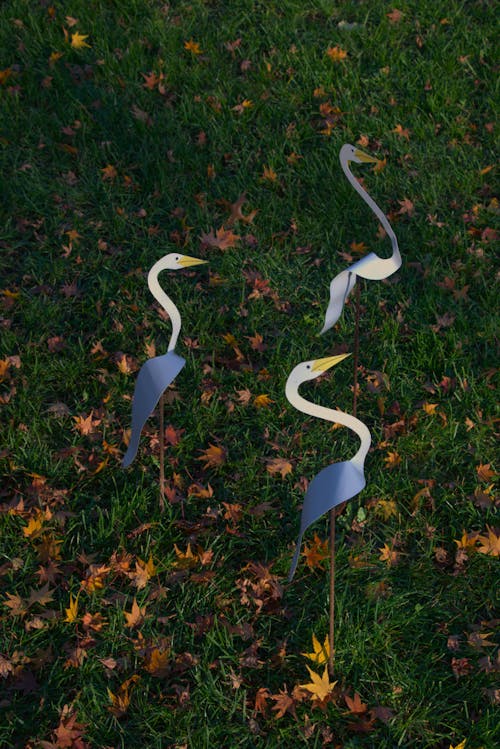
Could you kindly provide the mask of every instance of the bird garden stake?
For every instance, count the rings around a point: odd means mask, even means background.
[[[164,392],[184,366],[186,361],[174,351],[181,328],[181,316],[176,306],[159,285],[158,276],[162,270],[179,270],[207,262],[193,257],[170,252],[155,263],[148,274],[148,284],[150,291],[169,316],[172,324],[172,332],[166,354],[148,359],[140,370],[136,382],[132,405],[132,422],[131,435],[128,448],[122,462],[122,467],[128,467],[136,456],[143,427],[156,406],[160,401],[160,433],[159,437],[160,451],[160,509],[164,509],[164,461],[163,396]]]
[[[350,163],[378,163],[376,158],[363,152],[349,144],[344,144],[341,149],[339,157],[341,166],[349,182],[379,220],[386,233],[390,237],[392,248],[392,255],[388,258],[382,258],[371,252],[340,273],[330,283],[330,298],[323,327],[321,333],[326,332],[338,321],[347,298],[355,286],[357,277],[364,278],[368,280],[382,280],[393,274],[401,265],[401,257],[396,236],[386,216],[353,175],[350,169]]]

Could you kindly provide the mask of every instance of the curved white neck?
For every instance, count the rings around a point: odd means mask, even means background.
[[[398,244],[396,236],[386,216],[354,176],[349,167],[350,162],[342,153],[340,160],[341,166],[347,179],[356,191],[377,217],[385,230],[391,241],[393,253],[392,258],[397,259],[400,264],[401,260]]]
[[[320,406],[304,399],[298,392],[298,388],[301,383],[296,383],[289,378],[286,384],[286,397],[292,405],[303,413],[335,423],[339,423],[347,427],[356,433],[360,439],[361,443],[360,447],[355,455],[350,461],[363,469],[365,459],[371,444],[371,436],[369,431],[365,424],[358,419],[344,412],[339,411]]]
[[[167,351],[174,351],[181,328],[181,317],[179,311],[176,306],[163,290],[160,285],[158,279],[159,273],[166,268],[162,258],[150,269],[148,276],[148,285],[151,293],[168,314],[172,325],[172,332]]]

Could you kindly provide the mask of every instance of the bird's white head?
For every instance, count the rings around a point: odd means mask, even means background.
[[[346,163],[352,162],[359,163],[376,163],[379,161],[374,156],[367,154],[350,144],[344,144],[341,149],[340,154],[340,161]]]
[[[159,260],[155,265],[157,271],[162,270],[174,270],[183,269],[200,264],[206,263],[207,261],[178,253],[169,253]]]
[[[338,364],[350,355],[349,353],[342,354],[314,360],[303,362],[297,365],[290,374],[288,380],[288,384],[293,384],[297,387],[302,383],[316,378],[325,372],[330,368]]]

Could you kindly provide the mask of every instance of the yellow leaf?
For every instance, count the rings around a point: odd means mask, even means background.
[[[477,540],[482,544],[477,550],[480,554],[481,553],[492,556],[500,556],[500,536],[497,536],[494,530],[487,525],[488,532],[488,536],[480,535]]]
[[[377,515],[381,515],[385,520],[387,520],[392,516],[397,514],[397,506],[395,500],[379,500],[375,506],[375,511]]]
[[[120,685],[120,686],[115,696],[108,687],[108,696],[112,703],[113,704],[107,708],[116,718],[123,716],[126,712],[129,706],[130,700],[130,696],[129,688],[135,684],[140,678],[137,674],[128,679]]]
[[[425,402],[422,407],[426,414],[430,415],[434,414],[438,406],[438,404],[430,403]]]
[[[318,665],[323,665],[328,663],[330,652],[329,639],[327,635],[322,646],[313,632],[312,637],[313,653],[302,653],[300,654],[309,659]]]
[[[388,566],[392,566],[396,564],[399,560],[399,552],[392,549],[386,544],[378,549],[381,551],[379,558],[382,561],[386,561]]]
[[[200,47],[199,43],[191,39],[191,40],[184,42],[184,48],[188,51],[195,55],[199,55],[203,53]]]
[[[26,527],[23,527],[23,531],[24,535],[28,538],[35,538],[39,536],[42,528],[43,522],[41,515],[36,518],[30,518]]]
[[[270,407],[268,406],[274,402],[269,398],[267,394],[262,394],[255,397],[253,403],[256,408],[263,408]]]
[[[449,749],[465,749],[466,741],[466,739],[465,738],[462,742],[454,747],[450,744],[450,745]]]
[[[66,616],[63,621],[67,623],[74,623],[78,616],[78,595],[74,598],[70,593],[70,600],[69,607],[65,609]]]
[[[80,49],[85,47],[89,48],[91,46],[85,42],[85,39],[88,38],[88,35],[82,35],[76,31],[75,33],[71,34],[71,46],[76,49]]]
[[[187,547],[186,552],[182,552],[174,543],[174,549],[177,559],[174,565],[180,568],[187,568],[192,567],[197,565],[199,561],[198,555],[194,555],[189,542]]]
[[[328,676],[328,669],[326,665],[322,676],[313,671],[307,666],[306,666],[311,678],[311,682],[306,684],[298,685],[303,689],[309,692],[312,696],[312,700],[324,700],[330,695],[337,682],[330,683]]]

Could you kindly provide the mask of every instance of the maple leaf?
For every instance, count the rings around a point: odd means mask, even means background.
[[[65,609],[66,616],[63,621],[70,624],[75,622],[78,616],[78,594],[74,599],[71,593],[70,598],[69,607]]]
[[[367,711],[367,705],[362,702],[358,693],[355,694],[353,699],[346,694],[344,698],[349,711],[349,712],[357,715],[361,715]]]
[[[33,517],[29,519],[27,526],[23,527],[23,532],[26,537],[32,539],[37,538],[41,534],[43,523],[43,518],[40,513],[36,518]]]
[[[310,546],[305,546],[302,554],[305,558],[306,563],[309,569],[313,569],[323,564],[324,561],[328,559],[329,555],[328,540],[322,541],[316,533],[314,535],[313,541]],[[316,637],[313,634],[313,643]]]
[[[400,555],[399,552],[392,549],[385,543],[383,547],[379,547],[379,551],[381,551],[379,558],[382,561],[386,561],[388,566],[392,566],[398,563]]]
[[[184,43],[184,49],[191,52],[194,55],[199,55],[203,54],[203,52],[200,47],[199,43],[191,39],[192,40],[186,41]]]
[[[262,177],[263,180],[266,180],[271,182],[275,182],[277,179],[277,173],[270,167],[265,166],[263,170]]]
[[[410,130],[408,129],[403,128],[401,124],[397,124],[395,128],[391,131],[396,134],[400,137],[405,137],[408,141],[410,138]]]
[[[113,704],[107,708],[116,718],[122,717],[126,713],[130,703],[131,695],[130,691],[134,684],[141,678],[136,674],[125,681],[121,684],[116,694],[113,694],[109,688],[107,690],[109,698]]]
[[[307,666],[306,667],[311,677],[311,682],[306,684],[299,685],[301,689],[303,689],[310,693],[313,701],[324,701],[331,693],[337,682],[337,681],[330,683],[328,675],[328,668],[326,665],[322,677]]]
[[[272,708],[272,710],[276,711],[276,718],[280,719],[288,712],[292,713],[296,718],[295,705],[295,701],[286,690],[280,690],[279,694],[271,694],[270,698],[274,700],[276,704]]]
[[[4,605],[10,609],[11,616],[19,616],[23,617],[27,613],[28,607],[26,603],[18,594],[13,594],[6,592],[7,600],[4,600]]]
[[[131,607],[132,608],[130,612],[123,611],[126,621],[125,626],[129,628],[133,628],[140,625],[144,620],[146,612],[146,606],[140,608],[137,602],[135,596]]]
[[[209,443],[210,447],[200,453],[202,453],[198,460],[205,462],[205,468],[211,468],[209,467],[217,468],[223,465],[227,459],[226,451],[223,447],[212,445],[214,444]]]
[[[85,630],[89,630],[90,629],[99,633],[107,623],[103,616],[99,613],[93,615],[86,611],[82,618],[82,625]]]
[[[388,469],[392,469],[396,467],[401,464],[401,459],[400,455],[396,452],[388,451],[387,457],[384,458],[384,461]]]
[[[52,591],[49,591],[49,583],[47,582],[44,586],[37,591],[31,588],[30,590],[30,594],[27,601],[27,605],[30,607],[37,603],[43,606],[52,601],[53,599]]]
[[[267,459],[267,463],[266,470],[271,474],[280,473],[283,479],[292,472],[293,465],[290,462],[283,458],[278,457],[276,458]]]
[[[174,566],[179,568],[184,569],[192,567],[197,566],[198,562],[198,556],[194,554],[191,548],[191,544],[189,542],[187,546],[186,552],[182,552],[174,543],[174,549],[176,556],[176,561],[174,562]]]
[[[270,689],[262,687],[257,690],[255,697],[254,710],[254,714],[260,713],[265,714],[267,709],[267,701],[271,696]]]
[[[337,46],[336,46],[334,47],[329,47],[326,51],[326,55],[334,62],[339,62],[347,58],[348,52]]]
[[[413,216],[415,211],[413,202],[407,198],[405,198],[402,200],[397,200],[401,207],[397,212],[398,214],[403,215],[407,214],[410,218]]]
[[[399,23],[405,14],[401,12],[401,11],[397,9],[393,9],[392,11],[386,14],[386,15],[389,20],[391,24],[395,24]]]
[[[113,165],[109,164],[107,166],[101,169],[102,175],[102,179],[105,181],[112,181],[119,175],[116,169]]]
[[[253,405],[257,408],[265,408],[269,407],[273,402],[267,394],[262,394],[254,397]]]
[[[459,744],[454,747],[451,743],[449,749],[465,749],[466,743],[466,739],[464,739],[464,740],[459,743],[461,744]]]
[[[497,475],[490,467],[490,463],[485,464],[481,464],[475,468],[480,481],[488,482]]]
[[[323,665],[329,662],[328,661],[330,656],[330,648],[328,635],[326,635],[323,645],[320,644],[320,643],[313,632],[312,637],[313,653],[302,653],[300,654],[309,659],[318,665]]]
[[[381,515],[385,520],[387,520],[392,516],[397,514],[397,506],[395,500],[378,500],[375,506],[375,511],[377,515]],[[428,493],[428,489],[423,490]]]
[[[86,417],[82,416],[77,416],[73,417],[75,424],[75,429],[83,436],[91,434],[95,431],[95,427],[100,423],[99,419],[94,420],[93,411]]]
[[[232,226],[237,220],[247,224],[252,223],[258,210],[255,210],[246,215],[243,214],[242,209],[243,206],[247,201],[246,193],[244,191],[233,204],[227,204],[231,212],[230,216],[227,222],[227,226]]]
[[[153,676],[159,678],[165,677],[169,673],[170,653],[170,649],[163,650],[155,647],[147,653],[144,665],[145,670]]]
[[[479,535],[477,539],[481,544],[477,551],[484,554],[492,556],[500,556],[500,533],[499,535],[491,528],[487,525],[488,535],[489,536]]]
[[[135,563],[135,571],[128,574],[134,586],[138,588],[139,590],[145,587],[150,578],[156,573],[156,568],[153,562],[152,556],[151,554],[147,563],[139,558],[138,557]]]
[[[233,233],[230,229],[225,229],[223,226],[214,233],[212,229],[209,233],[200,235],[199,239],[203,246],[210,248],[216,248],[223,251],[235,247],[241,236]]]
[[[87,47],[88,49],[90,45],[84,41],[88,38],[88,35],[81,35],[80,33],[76,32],[71,35],[71,47],[77,49],[81,49]]]

